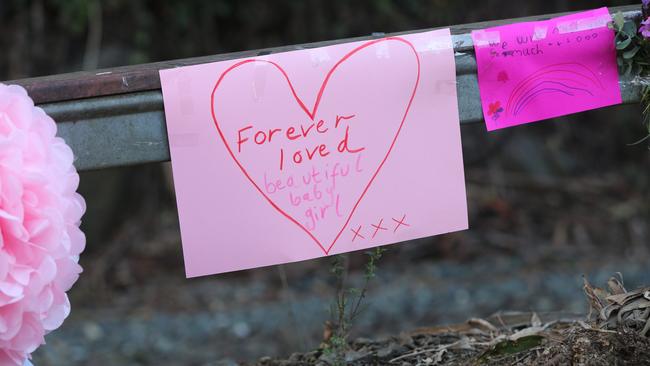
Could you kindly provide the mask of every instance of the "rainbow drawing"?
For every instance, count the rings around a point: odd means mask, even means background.
[[[588,67],[580,63],[569,62],[571,63],[559,63],[546,66],[538,70],[521,81],[514,87],[508,99],[505,109],[506,115],[512,116],[516,116],[524,111],[534,101],[543,95],[554,94],[561,97],[575,97],[580,96],[584,97],[589,96],[594,97],[599,90],[605,90],[604,86],[596,73]]]

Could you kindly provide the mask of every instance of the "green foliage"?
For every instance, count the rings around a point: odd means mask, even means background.
[[[330,271],[335,276],[337,283],[336,298],[331,311],[333,317],[335,318],[331,337],[327,340],[324,346],[324,352],[332,356],[335,365],[344,365],[348,336],[353,323],[363,310],[362,303],[367,294],[368,286],[371,280],[376,276],[377,268],[377,262],[382,256],[386,249],[378,247],[366,252],[367,258],[364,274],[364,282],[362,288],[346,287],[347,263],[347,255],[339,255],[334,258]]]
[[[633,21],[629,21],[624,18],[623,14],[619,12],[613,16],[613,22],[609,25],[614,31],[616,35],[615,39],[617,54],[617,61],[620,72],[624,77],[633,78],[641,85],[641,99],[643,122],[648,134],[641,142],[650,138],[650,41],[642,36],[639,31],[637,23]]]
[[[498,343],[494,346],[486,351],[478,360],[479,365],[480,364],[486,363],[493,359],[508,355],[516,354],[539,346],[545,337],[538,335],[529,335],[516,340],[504,340]]]
[[[650,70],[649,55],[650,57],[650,43],[639,34],[637,24],[633,21],[626,21],[622,13],[618,13],[614,16],[614,20],[610,27],[615,31],[616,37],[616,47],[618,55],[617,59],[619,68],[624,76],[628,77],[647,76]]]
[[[88,16],[90,7],[95,5],[95,0],[53,0],[52,2],[59,10],[59,23],[73,33],[78,34],[85,32],[88,23]]]

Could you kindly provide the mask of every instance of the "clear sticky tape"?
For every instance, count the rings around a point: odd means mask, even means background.
[[[500,32],[498,31],[493,31],[479,30],[473,32],[474,45],[480,47],[486,47],[492,44],[496,44],[501,43]]]
[[[388,42],[379,42],[374,45],[375,53],[375,55],[377,59],[389,59],[390,57],[390,48]]]
[[[611,16],[607,15],[601,15],[593,17],[587,17],[570,21],[558,22],[557,25],[558,32],[561,34],[571,33],[585,31],[606,27],[609,22],[611,22]]]
[[[324,63],[325,63],[331,60],[331,57],[327,49],[322,47],[320,48],[309,49],[310,59],[313,67],[317,67]]]
[[[449,37],[431,37],[426,43],[420,44],[416,47],[417,53],[426,53],[430,52],[437,53],[442,50],[448,50],[454,48],[450,41]]]
[[[546,38],[548,34],[548,26],[535,26],[533,33],[533,41],[537,41],[542,40]]]
[[[266,82],[268,74],[268,69],[271,65],[267,62],[253,62],[253,83],[252,87],[253,89],[253,101],[258,102],[264,97],[266,86]],[[264,61],[270,61],[270,55],[263,55],[255,58],[255,60]]]
[[[183,73],[173,73],[170,79],[171,88],[173,88],[175,92],[178,96],[175,100],[176,108],[185,116],[191,116],[195,110],[194,105],[194,101],[190,94],[183,91],[194,89],[193,88],[193,83],[191,78],[187,74]]]

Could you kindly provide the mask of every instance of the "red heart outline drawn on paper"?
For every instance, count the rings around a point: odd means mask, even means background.
[[[420,79],[420,61],[418,53],[412,43],[400,37],[389,37],[367,42],[355,48],[343,56],[328,72],[319,89],[313,108],[308,109],[296,92],[286,71],[277,63],[269,60],[249,59],[241,61],[229,67],[221,74],[212,91],[210,100],[212,118],[217,131],[229,154],[246,178],[274,209],[305,232],[319,247],[327,255],[348,225],[354,213],[368,190],[391,153],[404,124],[417,91]],[[340,65],[348,60],[360,51],[379,42],[396,41],[407,45],[413,52],[417,65],[417,72],[413,89],[394,137],[390,142],[389,148],[356,201],[346,218],[344,223],[331,243],[326,246],[300,222],[283,209],[264,192],[235,155],[227,141],[215,113],[215,93],[228,73],[245,64],[258,62],[270,64],[281,73],[298,105],[311,121],[314,121],[324,92],[330,79]]]

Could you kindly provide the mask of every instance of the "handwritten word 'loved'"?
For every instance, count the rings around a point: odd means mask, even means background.
[[[275,128],[255,131],[253,125],[248,125],[238,130],[237,135],[237,152],[241,153],[244,145],[253,143],[259,146],[269,144],[280,139],[287,141],[298,141],[303,140],[310,136],[327,134],[328,132],[338,130],[341,126],[343,121],[349,120],[355,117],[355,115],[348,115],[344,116],[338,115],[333,126],[322,119],[306,125],[292,126],[285,129],[279,128]],[[288,159],[296,165],[303,163],[303,161],[311,161],[318,157],[323,158],[328,156],[332,152],[356,154],[364,150],[365,147],[350,148],[350,126],[346,124],[344,136],[338,142],[335,148],[330,147],[324,143],[317,144],[314,146],[307,146],[288,153],[286,158],[284,148],[280,148],[279,155],[279,170],[284,170],[285,160]]]

